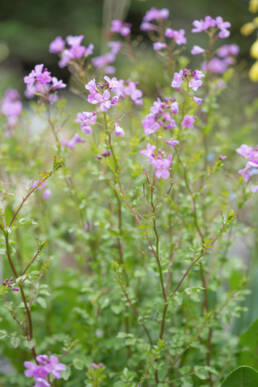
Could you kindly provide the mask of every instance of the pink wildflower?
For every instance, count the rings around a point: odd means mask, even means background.
[[[187,127],[188,129],[192,129],[196,118],[189,115],[185,115],[183,121],[182,120],[182,125],[183,127]]]

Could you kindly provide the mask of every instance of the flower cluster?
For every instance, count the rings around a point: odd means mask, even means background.
[[[187,40],[185,36],[185,30],[183,29],[178,30],[174,30],[170,28],[167,28],[165,32],[165,37],[169,39],[171,42],[172,43],[176,43],[174,44],[181,45],[186,44]],[[167,43],[157,41],[159,42],[155,42],[153,45],[154,50],[159,51],[164,49],[168,47]]]
[[[244,178],[245,181],[247,182],[253,175],[257,175],[258,173],[258,146],[255,147],[251,147],[245,144],[243,144],[235,151],[243,157],[248,160],[246,164],[245,168],[238,171]],[[252,190],[256,192],[257,190],[258,192],[258,185],[252,187]]]
[[[36,357],[38,364],[31,362],[25,361],[24,364],[27,369],[25,371],[25,376],[29,378],[34,378],[35,383],[34,387],[50,387],[51,385],[47,379],[51,376],[57,379],[61,379],[61,371],[65,371],[66,367],[64,364],[60,363],[57,356],[52,355],[49,357],[45,355],[40,355]]]
[[[174,40],[177,45],[187,44],[187,40],[185,36],[185,30],[183,29],[178,30],[174,30],[170,28],[167,28],[165,32],[165,36],[170,39]]]
[[[173,148],[180,143],[178,140],[170,139],[172,140],[168,140],[165,142]]]
[[[89,135],[92,133],[92,126],[96,124],[97,114],[96,112],[81,112],[83,113],[78,113],[75,122],[80,124],[83,132]]]
[[[193,22],[193,26],[192,33],[198,33],[206,31],[210,29],[213,29],[218,30],[217,38],[221,39],[226,38],[230,36],[230,33],[228,29],[231,27],[231,23],[229,22],[224,21],[222,17],[219,16],[215,18],[209,17],[211,16],[207,16],[202,20],[196,20]]]
[[[2,101],[1,108],[1,112],[6,116],[7,120],[7,128],[9,129],[13,127],[17,124],[19,115],[21,114],[22,110],[22,103],[20,99],[20,95],[17,90],[13,89],[8,89],[10,90],[7,90]]]
[[[117,95],[111,96],[111,89],[108,84],[105,85],[100,83],[96,84],[95,78],[88,83],[85,87],[89,92],[88,98],[88,102],[92,104],[99,104],[100,108],[100,110],[104,112],[108,110],[113,106],[116,106],[118,102],[119,98]]]
[[[122,44],[121,42],[117,41],[109,41],[108,44],[110,51],[103,55],[95,57],[92,59],[92,63],[94,67],[99,68],[103,68],[104,72],[107,74],[113,74],[115,71],[115,67],[111,64],[115,62],[117,54],[118,54],[121,48]]]
[[[154,152],[156,148],[157,147],[148,143],[147,148],[139,152],[142,154],[147,157],[149,163],[154,166],[155,170],[155,175],[158,179],[162,178],[165,179],[169,178],[170,174],[169,169],[172,163],[172,156],[170,155],[167,157],[163,157],[165,156],[164,152],[159,149],[156,154]]]
[[[14,291],[19,291],[19,288],[15,287],[14,288],[14,284],[13,277],[8,278],[10,279],[6,279],[2,282],[2,286],[6,288],[10,289]]]
[[[92,54],[94,47],[93,43],[86,47],[80,44],[84,38],[82,34],[78,36],[68,36],[65,41],[62,37],[58,36],[50,43],[49,50],[50,53],[59,54],[60,56],[59,66],[62,68],[67,66],[68,63],[75,60],[79,60],[87,57]],[[66,41],[68,46],[66,48]]]
[[[154,21],[159,22],[164,20],[168,18],[169,14],[169,10],[165,8],[161,9],[157,9],[153,7],[149,10],[146,13],[143,19],[143,21],[140,27],[142,31],[152,31],[157,29],[157,26],[154,24],[149,22]]]
[[[121,20],[112,20],[111,28],[111,32],[114,32],[120,34],[122,36],[126,36],[130,35],[131,31],[131,24],[122,22]]]
[[[197,91],[202,85],[203,84],[202,79],[205,75],[202,71],[196,70],[192,71],[188,69],[184,69],[174,73],[174,76],[172,81],[171,86],[176,89],[179,90],[184,80],[188,81],[188,87],[192,89],[193,91]]]
[[[192,55],[196,55],[203,54],[205,51],[203,48],[197,45],[194,45],[192,48],[191,53]]]
[[[171,115],[176,115],[179,111],[178,103],[177,103],[175,98],[164,98],[163,102],[159,97],[154,103],[150,110],[151,111],[142,122],[146,135],[149,135],[155,132],[162,127],[165,129],[172,129],[176,128],[176,124],[175,120]]]
[[[52,103],[56,102],[57,98],[56,91],[59,89],[65,88],[66,86],[63,81],[59,80],[55,77],[52,77],[50,72],[45,68],[43,64],[39,64],[32,70],[30,74],[24,77],[24,81],[27,86],[25,94],[29,99],[36,95]]]
[[[238,55],[239,51],[239,47],[235,44],[232,44],[228,45],[224,45],[220,47],[217,51],[217,55],[208,62],[203,62],[202,64],[202,68],[204,71],[208,71],[214,73],[221,74],[225,72],[228,68],[231,65],[235,63],[235,57]]]
[[[137,82],[118,80],[114,77],[112,79],[107,76],[104,77],[105,82],[101,83],[96,83],[95,79],[92,80],[84,87],[89,91],[88,100],[89,103],[95,105],[99,105],[100,111],[104,112],[108,111],[112,107],[117,105],[119,100],[129,96],[133,102],[137,105],[142,105],[142,91],[137,88]],[[92,125],[95,125],[97,117],[97,112],[81,112],[83,113],[78,113],[77,118],[75,121],[81,125],[81,129],[87,134],[92,134]]]

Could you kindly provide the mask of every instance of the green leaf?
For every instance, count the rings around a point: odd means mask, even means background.
[[[62,378],[67,381],[70,377],[71,373],[71,368],[69,367],[67,367],[65,371],[62,371]]]
[[[7,336],[7,332],[4,330],[0,330],[0,340],[2,340],[6,338]]]
[[[13,336],[12,338],[11,336],[10,342],[11,346],[15,348],[17,348],[19,346],[20,342],[20,341],[19,337],[15,336]]]
[[[42,308],[46,309],[47,308],[47,304],[45,299],[41,297],[39,297],[37,298],[37,302]]]
[[[211,367],[207,366],[195,366],[194,368],[194,372],[197,377],[202,380],[204,380],[208,379],[209,373],[211,373],[216,374],[216,370]]]
[[[5,214],[6,224],[9,224],[12,218],[13,212],[10,206],[8,204],[5,209]]]
[[[258,386],[258,373],[254,368],[246,366],[243,366],[236,369],[231,373],[229,374],[223,383],[221,387],[253,387]]]
[[[59,158],[55,157],[53,166],[53,170],[56,171],[64,166],[64,160],[63,158]]]
[[[85,365],[85,361],[84,360],[80,358],[77,358],[73,360],[73,364],[74,366],[77,370],[81,370],[83,369]]]
[[[257,367],[258,363],[258,318],[257,320],[253,322],[245,332],[241,334],[239,343],[241,347],[241,350],[239,362],[242,365],[246,365],[254,367]]]

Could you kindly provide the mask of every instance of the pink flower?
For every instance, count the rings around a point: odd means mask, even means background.
[[[253,148],[245,144],[242,144],[239,148],[235,149],[237,150],[235,151],[243,157],[247,159],[249,159],[252,153]]]
[[[121,20],[113,20],[112,23],[111,28],[111,32],[115,32],[121,34],[119,35],[125,36],[129,35],[131,31],[131,24],[122,22]]]
[[[94,125],[96,124],[97,114],[96,112],[81,112],[83,113],[78,113],[75,122],[80,124],[81,126],[82,131],[89,135],[90,134],[92,133],[92,125]]]
[[[49,383],[48,384],[47,380],[40,378],[39,378],[35,380],[35,384],[34,387],[51,387]]]
[[[167,140],[166,143],[172,147],[172,148],[179,144],[179,141],[177,140]]]
[[[108,44],[109,48],[110,46],[110,51],[103,55],[93,58],[92,62],[95,67],[100,68],[104,68],[105,72],[110,74],[115,72],[115,68],[112,66],[108,66],[115,61],[116,57],[120,50],[121,49],[122,43],[118,41],[110,41]]]
[[[136,105],[141,106],[143,102],[142,99],[142,91],[137,88],[138,84],[137,82],[130,81],[126,81],[124,86],[122,88],[122,94],[129,96],[134,103]]]
[[[84,37],[83,35],[75,36],[68,35],[66,39],[69,46],[70,45],[72,47],[80,46],[81,43]]]
[[[154,151],[156,148],[157,147],[148,143],[146,149],[145,149],[139,152],[149,158],[152,157],[153,157]]]
[[[193,22],[193,26],[194,28],[192,30],[193,33],[197,33],[205,31],[210,28],[214,27],[216,24],[216,20],[210,17],[211,16],[206,16],[204,20],[196,20]]]
[[[154,44],[153,42],[153,47],[155,51],[159,51],[165,49],[167,47],[166,43],[160,42],[155,42]]]
[[[164,157],[163,158],[164,154],[165,153],[160,150],[158,150],[157,154],[153,153],[156,148],[157,147],[150,145],[152,144],[147,144],[147,148],[139,152],[144,155],[148,158],[148,162],[155,167],[155,175],[158,179],[162,178],[166,179],[170,176],[169,169],[172,163],[172,156]]]
[[[73,54],[69,51],[71,50],[66,49],[62,52],[60,61],[58,63],[59,67],[63,68],[63,67],[67,66],[68,63],[73,60]]]
[[[141,26],[140,24],[140,29],[143,31],[152,31],[157,29],[157,28],[154,24],[147,22],[142,22]]]
[[[79,59],[83,57],[85,55],[86,51],[86,47],[82,46],[72,46],[69,51],[70,55],[71,53],[72,59],[72,60],[75,59]]]
[[[57,379],[61,379],[61,371],[64,371],[66,368],[65,364],[59,363],[57,356],[52,355],[49,357],[45,355],[37,355],[37,361],[40,365],[30,362],[24,362],[24,364],[27,369],[25,372],[25,376],[34,378],[35,383],[34,387],[50,387],[50,385],[46,379],[49,374],[51,374]]]
[[[104,111],[108,110],[114,106],[116,106],[120,99],[124,99],[128,95],[136,105],[142,105],[142,91],[137,88],[138,83],[130,81],[118,80],[113,76],[112,81],[109,77],[105,76],[105,82],[96,84],[95,78],[92,80],[85,86],[88,91],[89,89],[88,102],[92,104],[99,104],[100,110]]]
[[[177,114],[179,111],[178,103],[176,101],[172,103],[171,106],[171,110],[173,114]]]
[[[6,116],[7,120],[7,127],[14,127],[18,122],[18,118],[22,111],[22,103],[20,99],[20,94],[14,89],[8,89],[6,92],[2,101],[1,110],[2,113]]]
[[[216,25],[217,27],[220,31],[218,35],[216,36],[219,38],[225,38],[229,37],[230,33],[227,29],[231,27],[231,23],[229,22],[225,22],[222,17],[218,16],[220,17],[216,17]]]
[[[159,156],[155,159],[152,160],[152,164],[154,165],[155,169],[155,175],[158,179],[162,178],[165,179],[169,178],[170,174],[169,169],[172,163],[172,156],[170,155],[166,158],[159,158]]]
[[[203,82],[200,80],[204,77],[204,73],[198,70],[194,70],[192,73],[192,77],[188,84],[188,85],[192,90],[197,91],[202,84]]]
[[[159,128],[164,127],[164,129],[174,129],[176,126],[176,122],[171,116],[171,111],[173,114],[177,114],[179,110],[178,105],[174,98],[164,98],[164,103],[159,97],[150,109],[151,111],[142,122],[146,135],[149,135],[157,131]]]
[[[202,98],[199,98],[194,96],[193,98],[192,96],[193,101],[198,105],[201,105],[202,103]]]
[[[208,71],[212,73],[218,74],[222,74],[227,70],[228,66],[228,65],[225,61],[220,59],[216,57],[215,57],[212,59],[207,63],[208,62],[203,62],[202,64],[202,68],[204,71]]]
[[[173,80],[172,81],[171,86],[176,89],[179,89],[183,80],[183,70],[181,70],[177,73],[176,71],[174,74]]]
[[[49,50],[50,53],[59,53],[63,51],[65,47],[65,41],[61,38],[63,37],[58,36],[50,43]]]
[[[174,33],[175,31],[173,29],[169,28],[168,27],[165,31],[165,37],[172,39],[174,38]]]
[[[178,45],[186,44],[187,43],[187,39],[186,38],[184,35],[185,34],[185,30],[183,29],[178,30],[174,30],[170,28],[167,28],[165,32],[165,36],[168,38],[173,39],[176,43]]]
[[[28,97],[32,97],[36,95],[47,98],[51,97],[51,92],[65,87],[67,86],[61,81],[60,81],[55,77],[51,77],[51,73],[45,68],[43,64],[39,64],[41,65],[36,65],[29,75],[24,77],[24,81],[27,86],[26,92],[25,92]],[[51,99],[48,100],[51,101]]]
[[[231,44],[229,45],[224,45],[219,48],[217,52],[217,55],[223,58],[229,56],[237,56],[239,53],[239,46],[235,44]]]
[[[42,364],[45,364],[45,369],[46,369],[48,373],[50,373],[55,376],[56,379],[60,379],[61,377],[61,371],[65,371],[66,370],[66,366],[62,363],[59,363],[58,357],[53,355],[51,355],[46,363],[43,362]],[[38,361],[40,362],[39,359]]]
[[[194,45],[191,51],[191,54],[194,55],[198,55],[204,53],[205,51],[203,48],[197,45]]]
[[[241,147],[236,150],[240,155],[248,160],[244,169],[238,171],[239,174],[241,174],[246,182],[254,175],[258,175],[258,146],[254,147],[250,147],[242,143]]]
[[[47,190],[44,190],[43,194],[43,198],[46,200],[51,199],[49,198],[53,195],[52,194],[50,189],[45,189]]]
[[[35,189],[40,190],[46,187],[46,182],[42,182],[39,180],[35,180],[37,181],[32,182],[32,188],[37,188]]]
[[[205,16],[204,20],[195,20],[193,23],[193,27],[192,32],[195,33],[203,32],[209,29],[209,28],[213,28],[216,27],[219,32],[217,36],[219,38],[227,38],[230,34],[229,30],[228,32],[228,28],[232,25],[228,22],[224,22],[221,16],[215,18],[215,19],[209,16]]]
[[[188,129],[192,129],[193,127],[194,121],[195,123],[196,118],[189,115],[185,115],[183,121],[182,120],[182,125],[183,127],[187,127]]]
[[[192,73],[192,76],[197,80],[199,80],[205,77],[205,75],[202,71],[198,70],[194,70]]]
[[[94,47],[93,43],[86,47],[81,45],[83,38],[83,34],[78,36],[67,36],[66,40],[68,45],[68,47],[65,46],[65,41],[61,37],[57,37],[50,45],[49,50],[51,53],[55,53],[60,54],[60,58],[59,65],[62,68],[68,65],[68,63],[76,59],[80,59],[88,56],[92,54]]]
[[[202,81],[201,80],[197,80],[193,78],[189,81],[189,83],[188,84],[191,89],[195,91],[197,91],[202,84]]]
[[[119,41],[109,41],[108,44],[109,48],[110,46],[111,52],[113,55],[117,55],[119,52],[122,46],[122,43]]]
[[[5,279],[2,283],[2,286],[7,287],[8,289],[12,289],[11,290],[16,292],[19,291],[19,288],[15,287],[14,288],[13,277],[11,277],[8,279],[9,278]]]
[[[192,33],[199,33],[204,31],[204,24],[203,20],[196,20],[193,22],[193,26],[194,28],[192,29]]]
[[[254,185],[256,186],[252,186],[251,189],[251,190],[253,193],[258,192],[258,185]]]
[[[52,77],[52,81],[51,90],[56,90],[61,89],[66,87],[66,83],[65,85],[62,80],[58,80],[56,77]]]
[[[72,149],[74,148],[76,144],[80,143],[84,143],[86,141],[77,134],[75,134],[73,138],[70,140],[69,141],[64,139],[61,139],[61,145],[64,147],[68,147],[66,148]],[[89,134],[91,133],[86,133]]]
[[[149,135],[157,131],[161,126],[161,124],[160,123],[156,121],[156,118],[154,114],[151,114],[147,115],[145,120],[142,121],[142,124],[144,128],[146,136],[147,135]]]
[[[92,60],[93,66],[99,68],[104,67],[109,64],[114,62],[115,60],[115,55],[113,53],[109,52],[101,56],[94,57]]]
[[[119,137],[124,137],[125,135],[124,130],[117,124],[119,123],[115,123],[115,135]]]
[[[40,378],[45,379],[48,374],[48,371],[42,366],[37,365],[31,362],[25,361],[24,364],[27,369],[24,373],[26,377],[32,377],[35,379]]]
[[[154,8],[152,8],[146,12],[146,13],[143,20],[145,22],[149,22],[153,20],[163,20],[168,18],[169,14],[169,10],[164,8],[162,9],[157,9],[153,7]]]

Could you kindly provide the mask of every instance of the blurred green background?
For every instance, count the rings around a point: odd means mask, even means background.
[[[19,77],[29,71],[37,63],[43,63],[57,75],[66,79],[68,75],[67,71],[58,69],[56,56],[48,53],[49,42],[57,35],[63,36],[81,34],[85,36],[85,44],[94,43],[95,47],[94,56],[98,54],[105,49],[103,38],[110,25],[111,20],[115,18],[123,18],[133,24],[133,35],[137,36],[139,32],[139,26],[146,10],[153,6],[159,8],[165,7],[169,8],[172,22],[174,28],[185,28],[189,47],[196,41],[197,36],[191,34],[191,25],[193,20],[202,18],[206,15],[216,16],[220,15],[232,23],[231,36],[228,41],[236,42],[241,48],[241,58],[249,61],[249,40],[240,35],[240,27],[251,18],[248,9],[248,0],[131,0],[47,0],[43,1],[37,0],[19,0],[5,1],[1,0],[0,27],[0,55],[1,75],[5,74],[3,87],[9,86],[9,77],[12,76],[12,82],[19,81]],[[198,38],[201,44],[201,35]]]

